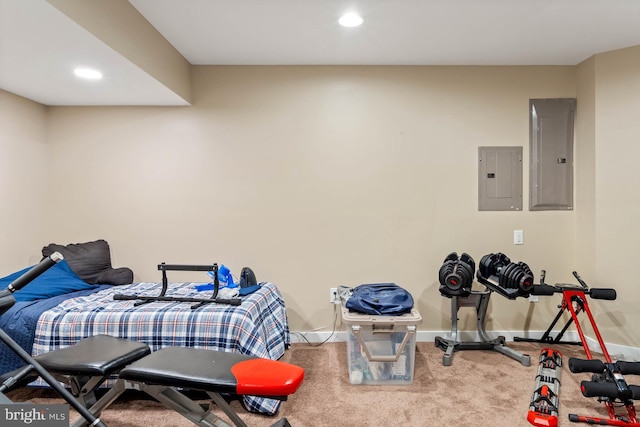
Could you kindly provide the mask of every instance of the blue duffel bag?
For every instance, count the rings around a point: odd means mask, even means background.
[[[376,315],[399,315],[409,313],[413,307],[414,303],[412,296],[409,292],[394,283],[379,283],[375,284],[363,284],[355,287],[345,304],[349,310],[361,313]]]

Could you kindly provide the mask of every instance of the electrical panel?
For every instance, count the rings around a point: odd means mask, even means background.
[[[495,147],[479,147],[478,172],[478,211],[522,211],[522,147],[514,146],[497,146]]]
[[[576,105],[576,99],[570,98],[560,98],[556,99],[530,99],[530,186],[529,209],[533,211],[540,210],[573,210],[573,153],[574,121]]]

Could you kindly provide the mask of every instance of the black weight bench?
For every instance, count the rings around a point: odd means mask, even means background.
[[[283,400],[296,391],[302,381],[304,372],[302,368],[282,362],[240,354],[182,347],[166,347],[124,368],[120,373],[120,378],[134,383],[143,391],[200,426],[224,426],[212,411],[213,404],[206,411],[198,404],[177,391],[176,387],[206,392],[212,400],[233,422],[236,427],[246,427],[246,425],[223,398],[220,393],[257,396]],[[289,426],[287,420],[283,419],[272,426]]]
[[[105,335],[100,335],[86,338],[72,346],[52,351],[36,357],[35,360],[39,363],[59,381],[67,385],[75,398],[84,406],[90,409],[94,415],[99,416],[100,412],[120,395],[126,388],[123,381],[118,379],[114,385],[101,400],[101,404],[97,406],[96,390],[110,377],[116,374],[125,366],[151,353],[150,347],[146,344]]]
[[[236,427],[248,427],[220,394],[252,395],[284,400],[298,389],[303,379],[304,370],[300,367],[283,362],[246,355],[211,350],[180,347],[167,347],[152,353],[146,344],[105,335],[100,335],[83,339],[75,345],[50,352],[35,358],[38,363],[60,381],[69,386],[74,397],[96,417],[127,389],[136,389],[144,392],[188,419],[196,425],[204,427],[230,427],[232,426],[212,412],[215,406],[224,412]],[[204,392],[211,398],[212,402],[207,409],[180,392],[178,388]],[[117,379],[112,387],[98,399],[95,390],[108,378],[117,375]],[[90,425],[85,419],[81,418],[72,425],[76,427]],[[290,426],[286,419],[282,419],[272,426]]]

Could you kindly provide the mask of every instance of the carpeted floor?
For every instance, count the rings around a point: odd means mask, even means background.
[[[414,381],[412,385],[351,385],[348,378],[346,342],[338,342],[315,347],[305,344],[293,344],[282,359],[305,368],[305,379],[300,389],[282,404],[279,415],[271,417],[246,412],[237,400],[231,404],[249,427],[268,427],[282,417],[286,417],[293,427],[346,426],[445,426],[464,425],[502,427],[530,426],[526,418],[538,368],[538,358],[543,345],[534,343],[508,343],[509,347],[530,355],[532,364],[528,367],[498,352],[489,350],[468,350],[455,352],[451,366],[442,366],[443,352],[431,343],[416,344]],[[110,427],[161,426],[176,427],[193,425],[178,414],[139,394],[127,393],[102,414],[102,420]],[[581,346],[557,345],[552,348],[562,351],[564,364],[561,375],[559,426],[579,425],[568,421],[568,413],[608,418],[605,406],[594,399],[584,398],[579,389],[580,380],[589,380],[591,374],[572,374],[567,367],[569,357],[585,357]],[[30,401],[34,403],[65,403],[49,390],[19,389],[8,395],[15,401]]]

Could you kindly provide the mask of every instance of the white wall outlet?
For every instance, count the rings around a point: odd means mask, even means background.
[[[514,244],[516,245],[520,245],[524,244],[523,230],[514,230]]]
[[[330,288],[330,303],[335,304],[339,304],[340,302],[338,295],[337,288]]]

